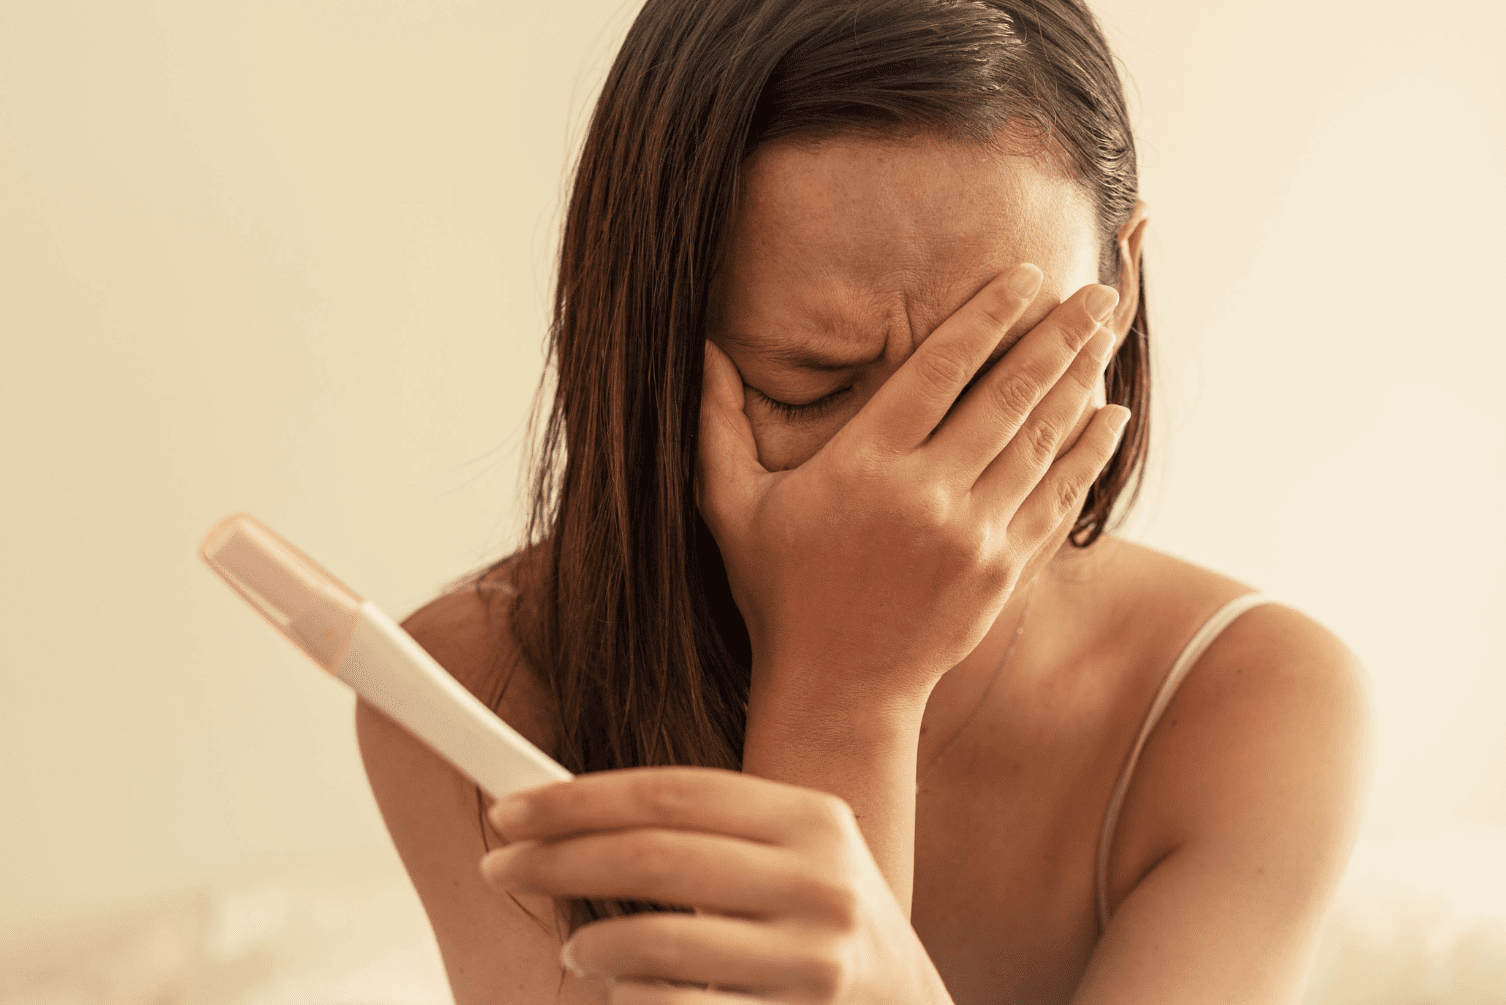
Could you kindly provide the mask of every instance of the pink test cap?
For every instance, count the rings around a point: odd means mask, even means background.
[[[199,551],[204,561],[273,625],[329,673],[337,672],[349,647],[362,599],[280,536],[249,515],[240,512],[221,521],[202,541]]]

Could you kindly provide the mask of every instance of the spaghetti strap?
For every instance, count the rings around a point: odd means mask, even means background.
[[[1109,920],[1108,889],[1108,860],[1115,830],[1132,774],[1144,745],[1186,675],[1220,633],[1233,621],[1246,611],[1256,606],[1278,602],[1273,598],[1257,592],[1239,597],[1227,603],[1210,617],[1193,636],[1172,666],[1164,680],[1125,763],[1108,805],[1098,846],[1096,866],[1096,893],[1100,934],[1106,931]]]

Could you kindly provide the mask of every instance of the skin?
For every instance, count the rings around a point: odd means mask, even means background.
[[[725,250],[727,260],[712,287],[708,337],[730,356],[750,392],[746,410],[763,466],[772,471],[796,468],[814,455],[904,363],[935,329],[997,276],[1023,262],[1033,263],[1045,273],[1040,292],[987,356],[988,367],[1063,300],[1097,278],[1097,241],[1093,206],[1085,193],[1039,161],[993,149],[926,142],[828,141],[815,147],[785,143],[768,144],[749,158],[747,180]],[[1123,231],[1131,267],[1124,277],[1121,308],[1111,324],[1116,343],[1122,340],[1134,315],[1135,265],[1148,216],[1143,204]],[[827,375],[783,363],[768,354],[773,344],[787,344],[834,359],[880,357],[875,363]],[[766,401],[808,403],[851,387],[817,414],[788,419]],[[1095,391],[1095,405],[1106,402],[1101,379]]]
[[[813,730],[806,717],[838,719],[887,740],[836,736],[831,739],[866,758],[893,751],[892,778],[911,777],[923,711],[938,679],[977,648],[991,628],[1018,624],[999,615],[1058,549],[1089,485],[1113,448],[1106,416],[1098,416],[1098,436],[1042,485],[1043,463],[1074,445],[1103,402],[1102,370],[1115,339],[1113,321],[1133,317],[1133,299],[1102,329],[1085,308],[1090,292],[1115,293],[1092,282],[1096,252],[1091,205],[1075,186],[1033,160],[986,147],[865,141],[769,145],[754,155],[713,295],[709,321],[711,398],[698,491],[753,641],[754,679],[745,770],[833,791],[850,769],[824,745],[808,752],[830,769],[817,777],[801,770]],[[908,911],[913,807],[899,785],[844,793],[865,822],[868,841]],[[830,358],[873,361],[834,373],[810,373],[777,357],[784,346]],[[919,378],[926,358],[965,360],[965,367],[934,395]],[[990,391],[1022,378],[1041,401],[1030,415]],[[813,418],[789,418],[769,402],[809,402],[834,394],[833,405]],[[1010,289],[1008,273],[1024,262],[1040,273],[1038,290],[1023,298]],[[1061,493],[1030,491],[1059,486],[1072,468],[1079,505],[1042,514]],[[1028,332],[1035,334],[1031,354],[989,370]],[[1023,449],[1038,428],[1050,438],[1051,455],[1040,458]],[[937,487],[945,488],[944,513],[935,512]],[[1131,227],[1137,252],[1144,212]],[[1121,279],[1133,291],[1132,267]]]
[[[363,701],[356,724],[374,793],[436,931],[458,1002],[732,1002],[722,988],[788,1002],[1285,1002],[1295,999],[1324,908],[1348,854],[1369,769],[1370,725],[1363,675],[1352,655],[1323,627],[1279,604],[1251,610],[1224,631],[1185,681],[1141,757],[1109,859],[1111,925],[1100,939],[1092,894],[1094,848],[1107,798],[1162,675],[1198,624],[1246,585],[1107,535],[1085,552],[1062,545],[1088,485],[1111,453],[1118,408],[1103,408],[1102,366],[1131,323],[1147,214],[1142,203],[1116,235],[1124,268],[1114,309],[1101,325],[1086,311],[1099,253],[1090,202],[1047,162],[997,149],[918,140],[769,144],[752,157],[712,296],[697,494],[754,645],[744,772],[665,768],[599,773],[516,796],[490,808],[496,850],[481,856],[466,782]],[[483,694],[498,641],[468,590],[429,605],[404,624],[466,687]],[[548,917],[552,895],[634,897],[695,906],[699,913],[609,919],[582,928],[564,946],[517,909]],[[503,717],[549,751],[541,678],[529,671],[503,701]],[[867,360],[842,371],[813,372],[791,365],[794,353]],[[812,401],[838,391],[827,410],[795,421],[768,403]],[[1028,630],[996,685],[990,679],[1029,604]],[[1020,274],[1040,284],[1022,297],[1009,284]],[[935,757],[966,721],[959,745]]]

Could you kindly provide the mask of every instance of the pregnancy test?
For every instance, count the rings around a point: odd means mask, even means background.
[[[204,561],[255,609],[326,672],[330,673],[425,743],[496,799],[549,783],[571,779],[573,775],[501,719],[454,678],[407,633],[370,601],[363,599],[274,532],[248,514],[235,514],[220,522],[205,538],[198,549]]]

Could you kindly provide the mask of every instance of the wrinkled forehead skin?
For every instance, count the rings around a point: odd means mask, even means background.
[[[728,349],[719,334],[799,343],[803,347],[847,358],[873,357],[881,351],[893,362],[909,355],[935,328],[995,276],[1026,260],[1043,268],[1043,290],[995,355],[1081,286],[1097,281],[1098,239],[1093,205],[1089,195],[1048,157],[1011,152],[999,146],[959,144],[924,138],[899,141],[838,137],[815,143],[778,140],[761,146],[749,157],[708,304],[708,332]]]

